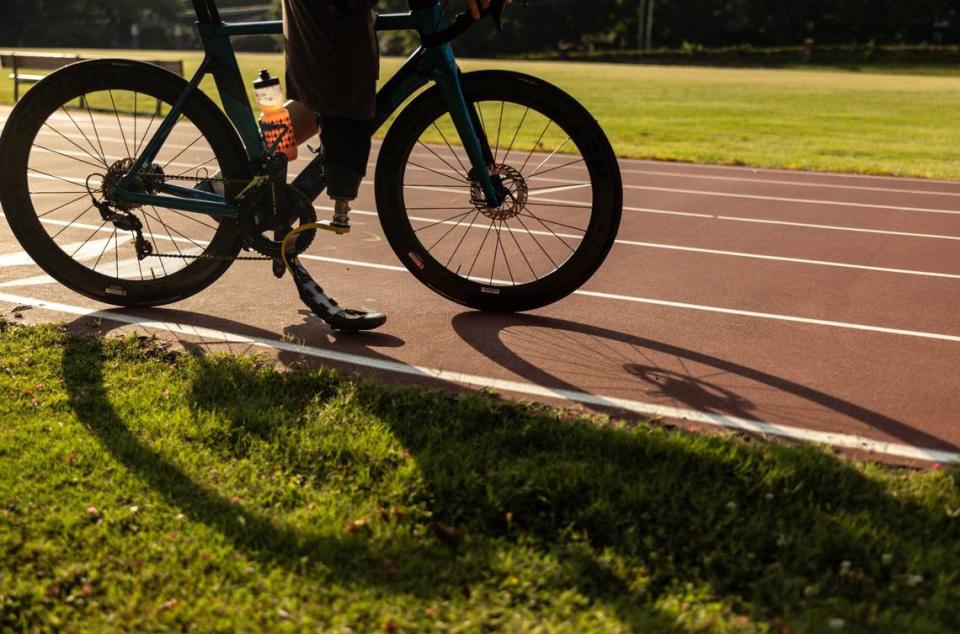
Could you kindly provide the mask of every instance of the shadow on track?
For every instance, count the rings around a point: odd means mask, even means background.
[[[560,389],[615,396],[622,390],[624,398],[641,400],[652,404],[807,428],[827,416],[835,426],[837,413],[858,425],[874,429],[910,445],[945,451],[958,451],[957,446],[880,413],[778,376],[695,351],[640,337],[576,322],[530,315],[503,315],[467,312],[456,316],[451,324],[459,336],[473,348],[498,364],[535,384]]]

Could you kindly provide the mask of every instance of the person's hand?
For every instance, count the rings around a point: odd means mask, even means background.
[[[481,10],[489,8],[490,4],[490,0],[468,0],[468,8],[474,20],[479,20]],[[504,4],[510,4],[513,0],[506,0]]]

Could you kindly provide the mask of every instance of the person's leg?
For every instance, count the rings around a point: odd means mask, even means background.
[[[370,140],[376,100],[376,83],[379,72],[379,52],[374,25],[373,0],[284,0],[288,91],[291,97],[301,100],[320,114],[321,137],[327,170],[329,195],[336,200],[353,200],[366,170],[370,152]]]
[[[372,120],[350,118],[321,114],[320,120],[321,138],[324,152],[328,194],[332,199],[351,201],[357,197],[361,182],[366,173],[371,150]]]
[[[379,65],[379,56],[372,10],[375,0],[283,0],[286,43],[288,96],[303,102],[320,115],[321,138],[324,154],[328,194],[336,200],[334,225],[347,223],[348,202],[356,198],[369,159]],[[291,272],[301,298],[314,312],[334,328],[342,330],[369,330],[383,325],[387,319],[384,314],[344,309],[327,296],[298,260],[293,259]]]

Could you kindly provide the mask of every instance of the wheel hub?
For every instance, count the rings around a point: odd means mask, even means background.
[[[511,166],[500,164],[494,167],[491,176],[495,187],[501,199],[500,207],[492,207],[487,204],[483,190],[478,180],[474,179],[471,186],[471,200],[477,210],[485,216],[495,221],[501,222],[517,217],[525,209],[528,199],[528,185],[520,172]]]
[[[133,166],[134,162],[130,157],[114,162],[103,177],[102,192],[106,201],[111,207],[123,211],[129,211],[140,208],[141,204],[116,200],[115,191],[120,182]],[[128,190],[132,192],[154,194],[158,192],[165,179],[164,172],[159,165],[153,164],[128,180]]]

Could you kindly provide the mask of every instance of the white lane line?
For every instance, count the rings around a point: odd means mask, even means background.
[[[155,321],[118,312],[110,312],[4,293],[0,293],[0,301],[18,305],[29,305],[41,310],[83,317],[94,317],[110,321],[210,340],[259,347],[423,379],[437,380],[467,386],[497,390],[536,397],[557,399],[599,407],[622,410],[652,418],[676,419],[746,432],[869,452],[876,454],[931,462],[960,463],[960,453],[881,441],[854,435],[818,431],[742,418],[658,405],[635,400],[543,386],[532,383],[500,379],[427,367],[339,352],[289,342],[170,322]]]
[[[642,247],[677,251],[773,261],[869,271],[949,279],[960,279],[960,274],[943,273],[906,269],[862,265],[832,261],[797,258],[720,250],[708,249],[656,243],[637,242],[626,240],[617,240],[617,243]]]
[[[960,241],[960,236],[886,230],[823,224],[773,220],[758,218],[731,216],[694,212],[686,212],[651,208],[624,206],[623,211],[654,214],[727,221],[745,222],[757,224],[769,224],[773,225],[836,231],[841,231],[903,237]],[[555,199],[539,199],[545,202],[571,203],[569,201]]]
[[[874,204],[812,199],[757,195],[731,193],[702,190],[672,188],[649,186],[627,186],[631,189],[707,197],[715,197],[743,199],[821,205],[839,207],[871,209],[952,215],[960,215],[960,210],[955,210]]]
[[[898,193],[916,195],[926,195],[952,197],[960,197],[960,192],[879,187],[794,181],[782,179],[749,178],[726,176],[719,176],[655,170],[622,169],[622,173],[629,174],[695,179],[700,180],[710,180],[777,185],[796,187],[805,187],[885,193]]]
[[[615,244],[647,248],[752,259],[867,271],[949,279],[960,279],[960,274],[945,273],[908,269],[875,266],[841,262],[799,258],[693,247],[678,245],[645,242],[622,239],[616,239]],[[582,235],[526,229],[522,230],[506,226],[502,230],[521,235],[528,234],[550,237],[581,239]],[[416,216],[407,216],[411,221],[448,226],[463,226],[464,222],[450,221],[439,222],[431,218]],[[350,210],[353,214],[362,215],[377,216],[376,212],[361,210]],[[476,231],[490,231],[488,227],[474,225],[468,229]],[[321,210],[332,211],[333,207],[317,207]]]
[[[844,329],[877,333],[888,334],[943,341],[954,343],[960,343],[960,336],[852,323],[779,314],[759,312],[712,306],[645,298],[616,294],[579,290],[576,294],[593,297],[666,307],[704,312],[747,317]]]
[[[810,170],[796,170],[743,166],[692,163],[656,160],[652,159],[618,159],[622,162],[658,166],[663,166],[667,165],[688,167],[692,169],[702,169],[718,171],[725,170],[743,173],[766,173],[780,175],[791,175],[848,179],[857,179],[871,181],[891,180],[898,182],[911,182],[955,186],[960,186],[960,182],[955,180],[939,179],[928,179],[919,177],[893,176],[831,172],[827,171],[821,172]]]

